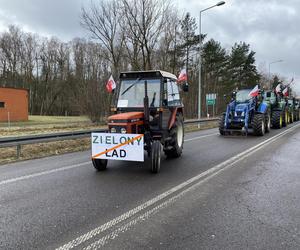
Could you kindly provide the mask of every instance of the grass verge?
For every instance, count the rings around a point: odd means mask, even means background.
[[[86,130],[98,128],[107,127],[100,124],[92,123],[87,117],[81,116],[76,117],[54,116],[30,116],[30,120],[26,122],[20,122],[12,123],[9,128],[6,123],[0,123],[0,137],[7,137],[20,136],[40,134],[45,134],[62,132],[75,131]]]

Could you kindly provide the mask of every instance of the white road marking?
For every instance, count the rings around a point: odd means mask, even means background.
[[[37,173],[26,175],[14,178],[1,181],[0,182],[0,186],[2,185],[11,183],[24,180],[30,179],[32,178],[41,176],[67,170],[79,167],[85,165],[92,163],[89,161],[78,164],[50,170],[49,170]],[[217,133],[213,134],[204,135],[189,139],[186,139],[185,142],[187,142],[215,135]]]
[[[148,217],[155,212],[163,208],[177,199],[184,194],[192,189],[192,188],[197,186],[225,170],[231,167],[236,163],[246,158],[260,149],[273,142],[277,140],[277,139],[294,130],[300,126],[300,124],[298,124],[254,146],[243,152],[236,155],[221,163],[198,175],[193,177],[182,183],[161,194],[146,202],[138,206],[102,225],[94,229],[87,233],[82,235],[62,246],[56,249],[59,250],[66,250],[71,249],[78,246],[105,231],[122,222],[145,209],[158,202],[170,196],[176,192],[181,191],[176,196],[171,197],[166,201],[156,206],[147,212],[140,216],[131,220],[124,225],[119,227],[111,233],[103,237],[99,240],[90,245],[85,249],[96,249],[104,245],[109,239],[113,239],[121,232],[128,230],[131,226],[135,225],[138,221],[142,220]],[[191,184],[193,185],[184,190],[183,189]],[[207,177],[204,179],[202,178]]]
[[[54,173],[71,169],[83,166],[91,163],[90,161],[86,162],[85,162],[78,164],[73,165],[60,168],[49,170],[37,173],[26,175],[14,178],[1,181],[0,182],[0,186],[2,185],[11,183],[28,179],[36,177],[45,175]]]

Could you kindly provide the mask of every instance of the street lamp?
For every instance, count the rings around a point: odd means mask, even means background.
[[[284,61],[280,59],[280,60],[273,61],[269,63],[269,73],[270,85],[271,83],[271,74],[270,67],[271,69],[271,64],[283,62]]]
[[[199,16],[199,72],[198,89],[198,119],[202,118],[201,117],[201,59],[202,61],[201,52],[202,46],[201,29],[201,16],[202,12],[203,12],[212,8],[220,6],[225,4],[225,1],[221,1],[216,4],[207,8],[204,9],[200,11]]]

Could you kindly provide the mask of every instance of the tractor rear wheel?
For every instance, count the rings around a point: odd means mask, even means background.
[[[98,171],[102,171],[106,170],[107,166],[108,160],[104,159],[92,159],[92,161],[94,168]]]
[[[162,148],[161,144],[159,140],[154,140],[151,147],[151,172],[154,173],[158,173],[160,171],[161,157],[161,152]]]
[[[181,115],[178,115],[176,119],[176,121],[174,127],[171,129],[170,134],[172,138],[170,144],[172,148],[167,150],[165,150],[165,155],[169,158],[177,158],[181,156],[183,148],[184,138],[184,127],[183,120]]]
[[[283,121],[282,112],[280,111],[273,111],[272,118],[272,127],[277,129],[281,129],[282,127]]]
[[[226,114],[224,112],[220,118],[219,123],[219,131],[220,135],[225,135],[225,130],[224,132],[225,127],[224,126],[225,122],[225,118]]]
[[[253,124],[254,134],[256,135],[263,136],[265,133],[265,119],[264,114],[262,114],[258,113],[260,114],[255,114],[253,120]]]

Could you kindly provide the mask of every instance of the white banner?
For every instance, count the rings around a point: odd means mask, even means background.
[[[210,94],[206,94],[206,100],[215,100],[217,96],[217,94],[215,93],[208,93]]]
[[[144,134],[129,134],[107,133],[92,133],[92,157],[98,159],[118,160],[135,161],[144,161]]]

